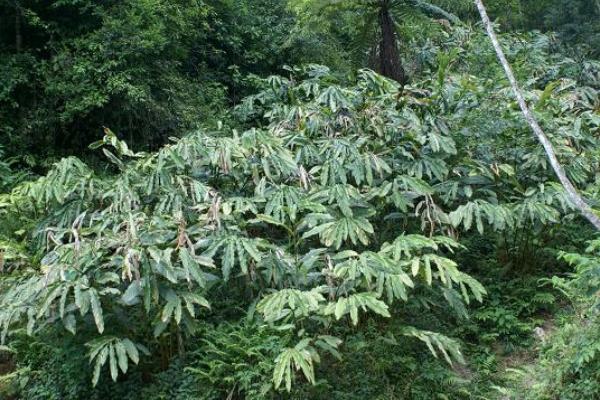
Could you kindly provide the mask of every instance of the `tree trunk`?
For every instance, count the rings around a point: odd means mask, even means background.
[[[502,65],[513,90],[525,119],[532,129],[535,135],[544,148],[548,159],[555,173],[566,192],[570,201],[577,210],[593,225],[600,231],[600,219],[579,194],[577,190],[566,175],[564,170],[557,158],[552,144],[546,135],[530,110],[526,102],[510,65],[508,62],[496,35],[482,0],[475,0],[478,9],[484,26],[496,52],[499,60]]]
[[[21,19],[21,9],[18,4],[17,6],[16,4],[15,11],[15,44],[16,52],[20,54],[22,47],[22,40]]]
[[[400,57],[397,40],[397,36],[393,19],[390,13],[388,1],[383,0],[381,4],[379,12],[379,20],[381,35],[379,46],[378,58],[376,62],[376,71],[382,75],[395,80],[403,85],[406,83],[406,75]]]

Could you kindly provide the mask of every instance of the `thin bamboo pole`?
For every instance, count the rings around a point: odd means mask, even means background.
[[[484,26],[496,52],[498,58],[504,69],[525,119],[532,129],[535,135],[544,148],[548,159],[557,177],[567,193],[569,200],[590,223],[600,230],[600,219],[583,199],[566,175],[564,169],[558,160],[552,144],[537,121],[527,104],[511,67],[505,55],[499,42],[482,0],[474,0],[478,9]]]

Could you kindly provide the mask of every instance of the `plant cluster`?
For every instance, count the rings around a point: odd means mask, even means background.
[[[286,67],[283,75],[251,80],[260,89],[230,110],[227,119],[173,140],[154,152],[142,152],[106,127],[103,139],[89,146],[111,163],[103,172],[78,157],[63,158],[39,179],[23,181],[0,163],[0,179],[6,191],[0,198],[0,337],[17,361],[9,389],[26,398],[192,398],[205,399],[322,398],[329,392],[340,398],[453,398],[487,396],[495,389],[482,383],[501,370],[500,343],[507,351],[532,342],[531,332],[560,301],[557,292],[540,288],[543,280],[566,268],[555,260],[555,247],[565,250],[581,236],[581,222],[551,173],[544,154],[527,129],[498,69],[479,70],[494,57],[483,36],[461,26],[447,30],[418,52],[425,77],[405,86],[365,68],[345,80],[325,66]],[[551,137],[569,176],[594,206],[598,197],[600,63],[581,64],[550,53],[552,39],[540,33],[503,37],[520,77],[527,76],[526,96]],[[542,386],[539,396],[577,386],[577,399],[594,392],[597,339],[585,323],[566,325],[545,352],[544,366],[566,347],[574,351],[550,378],[557,386]],[[597,259],[593,255],[566,254],[562,257],[579,268],[573,281],[554,281],[586,321],[593,325]],[[362,366],[368,370],[355,380],[348,377]]]

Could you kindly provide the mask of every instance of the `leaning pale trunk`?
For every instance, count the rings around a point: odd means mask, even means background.
[[[509,63],[508,62],[496,35],[482,0],[475,0],[478,9],[484,26],[496,52],[499,60],[503,67],[507,77],[511,85],[523,114],[526,120],[532,129],[535,135],[544,148],[548,159],[557,177],[567,193],[569,199],[582,215],[600,231],[600,219],[580,195],[577,190],[566,175],[564,170],[557,158],[552,144],[533,115],[526,102]]]

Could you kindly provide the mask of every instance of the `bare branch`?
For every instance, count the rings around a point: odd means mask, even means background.
[[[580,195],[577,190],[566,175],[564,170],[557,158],[552,144],[546,135],[530,110],[527,104],[517,81],[499,42],[482,0],[475,0],[478,9],[484,26],[496,52],[499,60],[503,67],[524,116],[537,138],[543,146],[549,161],[554,171],[560,182],[566,191],[569,199],[574,206],[578,209],[583,216],[600,231],[600,219]]]

